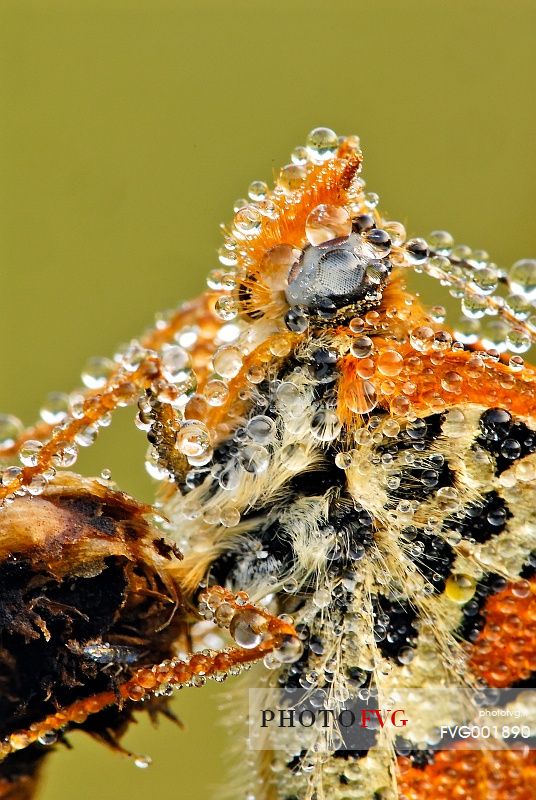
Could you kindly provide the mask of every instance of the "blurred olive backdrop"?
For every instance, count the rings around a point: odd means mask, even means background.
[[[203,288],[205,275],[216,263],[220,221],[230,218],[232,203],[256,177],[268,180],[312,127],[322,124],[363,137],[368,186],[382,195],[382,207],[416,234],[446,227],[460,241],[487,248],[502,265],[536,253],[533,231],[535,171],[534,33],[536,26],[536,2],[529,0],[247,0],[2,0],[0,11],[0,255],[1,295],[0,408],[32,422],[47,392],[77,386],[81,367],[90,354],[105,355],[151,322],[154,311],[171,307]],[[79,735],[71,736],[75,751],[57,753],[48,767],[42,798],[137,800],[165,791],[167,797],[208,800],[224,782],[224,735],[218,726],[219,687],[183,692],[174,705],[189,729],[184,733],[165,722],[154,732],[144,719],[126,738],[132,750],[153,755],[153,766],[144,772]],[[144,436],[132,426],[132,413],[124,410],[92,450],[84,453],[79,468],[89,475],[109,466],[120,487],[149,499],[152,488],[143,468]],[[439,299],[436,286],[427,295]]]

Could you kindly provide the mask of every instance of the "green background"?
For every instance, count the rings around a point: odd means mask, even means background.
[[[0,11],[0,259],[1,293],[0,408],[32,422],[47,391],[76,387],[81,367],[89,355],[107,355],[151,322],[154,311],[172,306],[202,289],[207,271],[215,266],[220,222],[230,218],[233,199],[244,194],[251,179],[269,179],[313,126],[321,124],[362,135],[369,188],[382,194],[382,207],[415,234],[446,227],[459,240],[487,249],[503,266],[536,252],[533,240],[535,168],[534,38],[536,7],[534,0],[380,0],[369,2],[337,0],[189,0],[2,0]],[[137,800],[165,790],[167,797],[208,800],[224,782],[225,755],[218,711],[222,686],[181,693],[175,707],[189,729],[184,733],[165,722],[154,732],[144,720],[126,738],[132,750],[153,755],[153,767],[144,771],[75,734],[75,752],[54,755],[41,798]],[[133,427],[131,412],[121,411],[112,427],[78,463],[87,475],[108,467],[122,488],[149,499],[152,489],[143,469],[144,436]],[[428,287],[427,297],[442,302],[439,287]]]

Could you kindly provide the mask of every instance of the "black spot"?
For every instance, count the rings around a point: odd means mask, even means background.
[[[474,597],[467,603],[463,606],[462,619],[457,631],[458,636],[468,641],[473,642],[477,639],[485,624],[485,615],[482,613],[487,600],[491,596],[503,590],[507,583],[505,579],[494,573],[490,573],[477,584]]]
[[[334,587],[332,594],[332,608],[346,614],[351,609],[354,597],[353,592],[345,588],[343,584],[339,584]],[[355,574],[350,570],[347,577],[355,579]],[[339,574],[343,576],[346,575],[344,571],[340,569]]]
[[[438,439],[441,433],[441,428],[444,414],[436,413],[417,420],[405,429],[401,431],[396,440],[390,443],[381,445],[377,448],[379,452],[395,453],[409,449],[414,448],[416,442],[423,441],[430,443]]]
[[[515,682],[512,685],[509,689],[532,689],[536,688],[536,671],[533,671],[528,678]],[[524,744],[528,747],[532,749],[536,749],[536,741],[533,736],[530,740],[525,740]]]
[[[533,551],[529,556],[522,568],[520,575],[521,579],[529,580],[536,575],[536,551]]]
[[[504,530],[508,520],[513,516],[504,499],[495,491],[490,491],[483,496],[482,501],[469,504],[464,508],[462,518],[452,518],[446,524],[444,528],[458,530],[465,539],[473,539],[479,543],[484,543]]]
[[[339,357],[338,351],[333,348],[322,347],[312,352],[310,361],[308,367],[311,377],[316,381],[322,384],[332,383],[337,379],[337,365]]]
[[[476,440],[479,445],[495,457],[496,465],[495,475],[499,475],[506,470],[516,461],[526,456],[536,452],[536,432],[532,431],[524,422],[514,420],[506,409],[494,408],[485,411],[481,416],[479,422],[481,433]]]
[[[455,558],[455,554],[451,546],[442,538],[433,534],[429,534],[412,527],[404,529],[405,536],[411,540],[420,552],[412,557],[422,575],[428,580],[437,592],[443,592],[446,580],[451,572],[451,567]]]
[[[422,501],[441,488],[454,485],[455,476],[444,456],[439,452],[428,455],[423,459],[418,453],[423,450],[428,450],[428,446],[439,438],[444,415],[437,413],[415,421],[404,430],[400,434],[396,441],[378,447],[378,453],[383,454],[391,454],[394,458],[400,453],[406,451],[415,451],[415,464],[401,465],[398,474],[400,481],[398,487],[389,489],[390,502],[388,507],[394,507],[399,499],[405,499]]]
[[[411,499],[409,500],[423,501],[439,489],[452,486],[456,477],[441,453],[434,456],[427,457],[425,466],[405,467],[401,469],[399,474],[400,482],[397,488],[389,489],[389,495],[392,500]],[[395,506],[394,501],[390,505]]]
[[[416,612],[407,602],[393,601],[380,594],[373,598],[373,610],[376,634],[384,636],[377,643],[380,650],[385,657],[395,660],[402,649],[413,645],[418,632],[414,625],[416,617]]]
[[[349,495],[342,494],[330,504],[327,523],[330,528],[336,532],[338,539],[327,556],[331,572],[341,572],[363,558],[366,550],[372,544],[374,536],[374,517],[358,503],[353,500]]]
[[[247,536],[237,538],[235,546],[226,550],[211,564],[210,577],[219,585],[236,588],[243,588],[245,578],[248,582],[270,575],[276,575],[291,569],[295,559],[294,551],[289,537],[278,521],[269,522],[263,517],[259,517],[259,526],[248,532]],[[248,519],[247,514],[242,519]]]
[[[423,770],[434,761],[435,753],[432,749],[412,749],[407,755],[411,761],[412,766],[417,769]]]
[[[291,760],[287,762],[287,767],[292,773],[296,774],[300,772],[301,763],[307,752],[306,750],[302,750],[299,755],[294,756]]]
[[[485,410],[479,420],[479,425],[483,438],[489,441],[501,441],[508,436],[513,423],[512,416],[509,411],[499,408],[493,408]]]
[[[296,497],[311,496],[321,496],[331,489],[336,489],[343,490],[346,486],[346,479],[344,471],[338,468],[334,462],[336,451],[334,448],[329,448],[325,453],[325,461],[312,469],[298,474],[292,477],[289,483],[290,490]]]
[[[365,757],[376,742],[377,735],[375,731],[367,729],[363,729],[360,733],[360,739],[364,738],[365,740],[366,749],[353,750],[345,749],[336,750],[333,754],[334,757],[346,760],[358,760]]]

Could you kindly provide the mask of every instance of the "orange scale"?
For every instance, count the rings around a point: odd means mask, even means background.
[[[504,598],[504,599],[497,603],[497,611],[506,614],[511,614],[516,607],[516,598],[509,592]]]
[[[519,636],[521,631],[523,630],[523,621],[518,617],[513,617],[509,616],[511,617],[507,617],[503,620],[502,629],[503,632],[515,636]]]
[[[497,643],[502,644],[502,627],[496,624],[492,624],[489,628],[487,639],[487,643],[489,647],[487,652],[490,652],[496,649]]]
[[[516,597],[510,584],[500,592],[488,598],[483,610],[486,622],[475,644],[470,653],[469,664],[474,673],[485,680],[489,685],[502,688],[529,677],[536,660],[536,636],[533,630],[526,625],[529,609],[533,609],[534,602],[533,593],[523,597]],[[536,577],[530,583],[532,593],[536,592]],[[508,611],[505,615],[505,605]],[[490,644],[492,651],[490,659]]]
[[[398,779],[399,797],[413,798],[411,800],[430,800],[443,797],[460,798],[467,800],[488,800],[492,797],[496,800],[533,800],[536,795],[536,751],[502,751],[494,753],[482,751],[470,753],[459,749],[437,753],[434,761],[422,770],[412,767],[401,772]]]

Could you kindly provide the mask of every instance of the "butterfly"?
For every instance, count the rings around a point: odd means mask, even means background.
[[[530,746],[534,723],[488,728],[494,747],[469,746],[464,728],[482,706],[507,715],[528,702],[536,664],[536,510],[536,370],[523,359],[535,338],[536,260],[522,259],[507,272],[440,229],[425,238],[408,238],[402,223],[385,218],[363,178],[360,139],[317,127],[281,170],[273,188],[256,180],[236,205],[205,294],[158,319],[154,328],[109,359],[95,359],[83,375],[85,387],[44,410],[40,423],[25,431],[11,415],[0,417],[0,454],[6,461],[0,488],[0,572],[2,576],[0,670],[0,797],[30,797],[45,754],[77,727],[116,747],[135,710],[169,714],[168,699],[175,689],[233,677],[258,661],[258,691],[249,694],[250,727],[242,796],[251,800],[483,798],[534,798],[536,791],[536,758]],[[136,426],[148,436],[147,470],[158,483],[155,506],[146,506],[120,492],[105,474],[93,480],[71,473],[80,446],[90,446],[118,406],[136,405]],[[428,308],[405,286],[414,272],[427,276],[461,301],[461,319],[449,326],[443,306]],[[265,707],[269,692],[281,699],[282,708]],[[296,713],[298,733],[289,737],[286,723]],[[325,725],[300,724],[323,711]],[[354,739],[341,729],[346,711]]]

